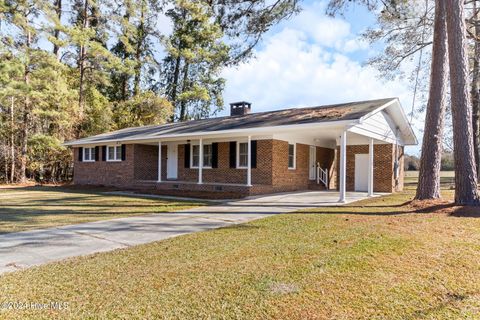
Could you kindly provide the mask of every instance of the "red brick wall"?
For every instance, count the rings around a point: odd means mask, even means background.
[[[252,169],[252,182],[255,187],[248,191],[260,193],[301,190],[307,190],[310,182],[309,177],[309,146],[304,144],[296,144],[296,169],[288,169],[288,142],[277,140],[258,140],[257,145],[257,168]],[[158,146],[140,145],[126,145],[126,161],[116,162],[99,161],[95,162],[78,162],[78,148],[74,148],[75,166],[74,183],[79,184],[87,184],[126,187],[133,187],[135,180],[157,180]],[[389,192],[403,190],[403,148],[399,148],[400,164],[400,174],[397,184],[393,177],[394,149],[392,144],[375,145],[374,168],[374,192]],[[207,183],[211,182],[241,184],[246,184],[247,169],[237,169],[229,167],[229,142],[220,142],[219,147],[219,167],[212,169],[203,169],[203,181]],[[338,150],[317,147],[317,160],[323,168],[328,168],[330,173],[330,188],[335,188],[338,180],[338,174],[336,169],[339,165]],[[368,153],[368,145],[359,146],[347,146],[347,190],[354,191],[355,153]],[[190,169],[184,168],[184,145],[178,145],[178,181],[187,181],[194,182],[198,181],[198,169]],[[166,181],[167,161],[167,148],[165,144],[162,148],[162,179]],[[99,159],[102,158],[100,147]]]
[[[295,169],[288,169],[288,147],[289,143],[287,141],[273,140],[273,146],[272,169],[273,170],[272,179],[273,186],[279,190],[284,191],[308,189],[309,179],[309,146],[304,144],[296,144],[296,165]]]
[[[400,148],[402,156],[400,158],[400,177],[397,188],[394,178],[394,160],[395,154],[394,149],[394,145],[390,144],[378,144],[374,146],[374,192],[391,192],[403,190],[403,148]],[[355,183],[355,154],[368,154],[369,150],[368,145],[352,145],[347,147],[347,160],[346,167],[347,171],[346,182],[346,187],[347,191],[354,191]],[[337,168],[339,168],[339,157],[337,157]],[[339,169],[337,172],[337,179],[339,179]],[[337,152],[339,155],[339,148],[337,148]]]
[[[134,180],[158,180],[158,147],[153,145],[126,145],[126,161],[116,162],[99,161],[95,162],[78,162],[78,148],[74,148],[75,160],[75,173],[74,182],[78,184],[88,184],[131,187]],[[258,140],[257,145],[257,167],[252,169],[252,184],[270,186],[279,191],[308,189],[308,154],[309,150],[307,145],[297,144],[296,161],[296,169],[288,170],[288,142],[276,140]],[[230,168],[229,161],[229,142],[220,142],[219,149],[218,168],[208,169],[203,169],[203,179],[204,183],[213,182],[224,183],[245,184],[247,179],[247,169]],[[198,181],[198,169],[184,168],[184,145],[178,145],[178,181],[185,181],[194,182]],[[162,148],[162,179],[166,181],[167,161],[167,148],[165,144]],[[100,149],[99,159],[103,158]]]
[[[158,146],[152,145],[145,145],[136,144],[134,147],[134,178],[137,180],[158,180]],[[166,153],[166,147],[165,150]]]
[[[126,145],[126,160],[115,162],[101,161],[102,157],[102,147],[99,148],[99,157],[100,161],[92,162],[82,162],[78,161],[78,148],[74,148],[74,183],[77,184],[103,185],[108,186],[127,186],[133,184],[134,178],[134,145]]]

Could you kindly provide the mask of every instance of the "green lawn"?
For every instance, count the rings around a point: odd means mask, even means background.
[[[0,297],[5,301],[50,302],[69,302],[69,309],[58,311],[4,311],[3,316],[10,319],[66,318],[181,319],[268,319],[480,319],[480,216],[477,211],[466,211],[444,202],[432,202],[426,206],[409,202],[414,192],[414,177],[409,177],[406,192],[367,200],[336,208],[325,208],[275,216],[241,225],[188,235],[132,248],[68,260],[0,276]],[[443,184],[448,187],[452,177],[444,179]],[[452,197],[452,191],[444,190],[445,197]]]
[[[199,203],[177,201],[135,197],[106,195],[98,192],[55,187],[24,187],[22,188],[0,188],[0,233],[6,233],[71,224],[130,216],[184,209],[201,204]]]

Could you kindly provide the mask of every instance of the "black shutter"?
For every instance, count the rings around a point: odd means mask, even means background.
[[[212,168],[218,168],[218,143],[212,143]]]
[[[102,146],[102,161],[106,161],[107,151],[107,146]]]
[[[97,145],[95,148],[95,161],[99,161],[99,148]]]
[[[237,142],[234,141],[230,142],[229,153],[230,153],[229,157],[230,163],[230,168],[236,168],[236,143]]]
[[[251,166],[252,168],[256,168],[257,166],[257,142],[256,140],[252,140],[251,143]]]
[[[126,145],[122,144],[121,147],[121,160],[124,161],[126,160]]]
[[[83,147],[79,147],[78,150],[78,161],[82,162],[83,160]]]
[[[190,168],[190,144],[185,144],[184,147],[184,167],[186,168]]]

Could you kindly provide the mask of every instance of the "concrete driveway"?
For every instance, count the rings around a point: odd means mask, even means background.
[[[317,191],[312,191],[253,197],[248,199],[232,201],[170,213],[153,214],[142,216],[123,218],[29,231],[0,235],[0,273],[9,272],[71,257],[118,249],[165,239],[177,236],[246,222],[276,214],[323,206],[339,205],[337,192]],[[366,193],[356,193],[347,193],[347,203],[366,198]]]

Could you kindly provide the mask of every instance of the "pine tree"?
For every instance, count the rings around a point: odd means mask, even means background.
[[[455,202],[458,204],[479,204],[480,199],[477,188],[477,177],[473,143],[472,120],[472,113],[468,82],[469,78],[466,35],[466,28],[464,16],[464,1],[446,0],[447,12],[447,24],[448,44],[451,98],[452,104],[453,135],[454,139],[455,179]]]
[[[440,175],[444,125],[446,109],[446,101],[448,78],[448,65],[447,42],[446,17],[446,11],[445,2],[441,0],[437,0],[435,8],[435,16],[433,46],[431,69],[430,88],[428,104],[426,109],[425,126],[420,164],[419,180],[416,195],[417,200],[440,198]]]
[[[167,15],[171,18],[174,24],[173,34],[165,40],[168,54],[164,61],[165,68],[164,81],[167,87],[167,95],[174,106],[179,120],[183,121],[192,118],[200,118],[207,117],[223,107],[223,100],[221,96],[225,81],[220,76],[220,72],[229,59],[228,46],[222,42],[223,35],[219,26],[212,21],[212,10],[205,4],[182,0],[177,2],[177,7],[168,11]]]

